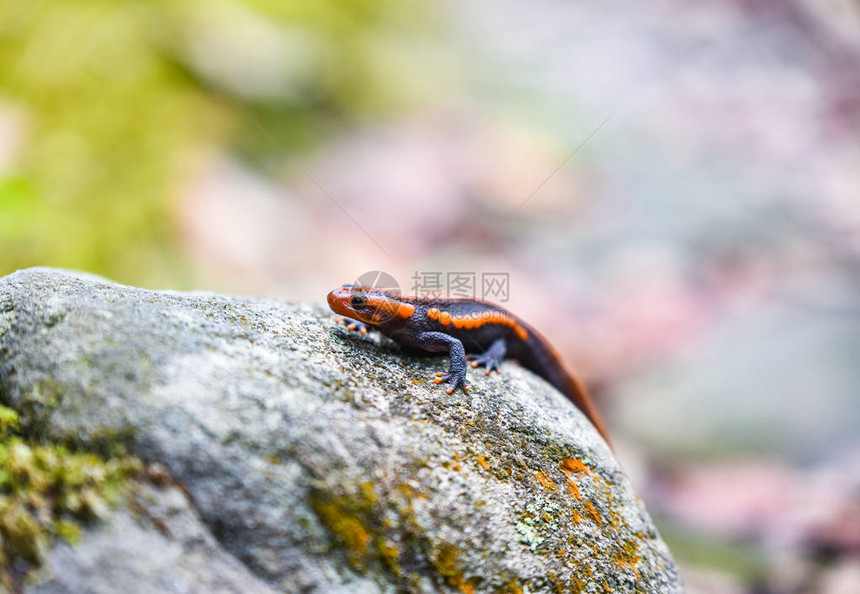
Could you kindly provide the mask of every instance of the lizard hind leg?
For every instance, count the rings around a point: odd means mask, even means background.
[[[482,364],[485,368],[485,374],[489,375],[494,369],[497,373],[501,373],[500,364],[506,353],[506,344],[504,338],[497,338],[485,352],[480,355],[468,355],[466,358],[472,361],[471,366],[475,368]]]

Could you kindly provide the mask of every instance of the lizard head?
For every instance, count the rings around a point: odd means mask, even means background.
[[[401,300],[392,292],[373,287],[345,285],[328,293],[327,300],[330,308],[336,313],[371,325],[378,326],[396,318],[406,319],[416,311],[414,306]]]

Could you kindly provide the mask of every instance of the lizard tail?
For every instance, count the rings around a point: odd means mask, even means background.
[[[560,391],[583,412],[612,449],[612,444],[607,429],[597,408],[584,383],[577,377],[566,370],[557,352],[539,335],[531,329],[537,339],[531,342],[522,361],[523,365],[540,375]]]
[[[585,414],[610,447],[614,449],[605,425],[599,412],[584,383],[577,377],[570,373],[566,373],[567,379],[565,388],[559,387],[568,398]]]

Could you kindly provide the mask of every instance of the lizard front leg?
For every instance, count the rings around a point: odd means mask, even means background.
[[[448,352],[451,360],[449,369],[447,373],[438,372],[434,383],[449,383],[450,387],[445,391],[450,394],[459,387],[466,391],[469,389],[466,383],[466,363],[465,350],[462,342],[442,332],[423,332],[417,336],[417,342],[423,349],[434,352]]]
[[[365,323],[351,318],[343,317],[335,318],[335,322],[345,324],[347,329],[351,331],[356,331],[363,335],[367,334],[369,330],[377,330],[374,326]]]

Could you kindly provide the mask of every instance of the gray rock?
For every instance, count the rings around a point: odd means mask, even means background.
[[[110,514],[103,524],[87,532],[81,542],[74,546],[62,542],[55,544],[47,558],[36,584],[27,590],[36,594],[94,593],[177,594],[191,592],[205,592],[215,594],[264,594],[276,592],[252,573],[234,557],[225,552],[192,509],[186,496],[176,487],[162,490],[144,487],[135,497],[135,513],[122,509]]]
[[[177,591],[212,591],[215,582],[224,590],[308,592],[495,591],[674,592],[683,589],[673,559],[609,449],[578,410],[539,378],[513,364],[505,364],[503,376],[474,373],[470,392],[448,394],[428,380],[447,363],[442,358],[408,358],[384,339],[355,336],[337,325],[324,307],[214,295],[148,291],[50,269],[28,269],[0,279],[0,399],[20,412],[24,426],[51,439],[72,440],[98,447],[121,439],[136,456],[164,465],[188,498],[168,514],[159,498],[179,496],[156,489],[149,514],[167,518],[158,524],[120,509],[73,547],[56,543],[47,555],[47,580],[36,591],[102,592],[107,575],[139,576],[139,587],[160,588],[163,580]]]

